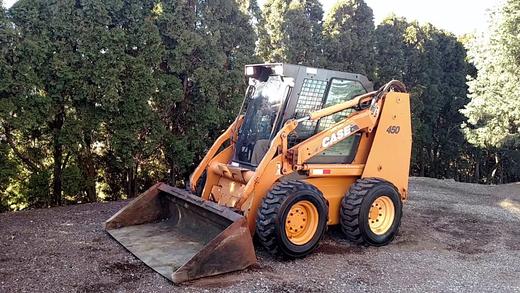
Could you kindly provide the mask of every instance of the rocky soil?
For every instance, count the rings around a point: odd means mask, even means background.
[[[487,186],[424,178],[412,178],[410,182],[410,198],[405,204],[401,228],[398,236],[390,245],[383,247],[357,247],[344,240],[338,228],[331,228],[317,251],[305,259],[290,261],[281,261],[273,258],[260,248],[257,248],[258,264],[244,271],[195,281],[179,286],[174,285],[140,262],[102,230],[102,223],[127,202],[100,203],[0,214],[0,292],[173,292],[177,291],[200,292],[216,291],[223,292],[360,292],[369,291],[392,292],[398,291],[459,292],[463,291],[494,292],[520,292],[520,184]]]

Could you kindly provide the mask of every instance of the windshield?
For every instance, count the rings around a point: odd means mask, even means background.
[[[275,134],[278,116],[286,95],[286,87],[280,76],[273,75],[269,77],[267,81],[263,82],[253,79],[252,84],[254,89],[248,98],[244,122],[240,129],[236,146],[235,156],[234,160],[246,164],[257,166],[269,148],[269,144],[272,137]]]

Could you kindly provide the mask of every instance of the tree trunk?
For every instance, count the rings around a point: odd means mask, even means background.
[[[458,170],[458,163],[457,159],[455,159],[453,168],[451,170],[451,174],[449,174],[450,177],[453,176],[454,180],[461,182]]]
[[[476,162],[474,178],[475,181],[473,182],[478,183],[480,182],[480,161],[477,160]]]
[[[62,163],[63,151],[63,147],[55,138],[54,147],[54,151],[53,156],[54,160],[53,179],[53,205],[61,205],[62,193]]]
[[[499,184],[503,184],[505,182],[504,179],[504,170],[503,161],[500,155],[500,154],[501,153],[497,154],[498,167],[496,168],[499,168],[499,175],[498,182]]]
[[[169,168],[168,177],[168,181],[167,183],[173,186],[175,186],[176,180],[175,176],[176,172],[176,168],[177,168],[173,160],[169,160]]]
[[[61,141],[61,131],[63,126],[64,120],[64,108],[61,104],[60,112],[56,115],[54,120],[52,124],[53,132],[53,157],[54,161],[53,176],[53,201],[52,199],[54,205],[62,205],[62,178],[63,150],[63,145]]]
[[[80,161],[79,164],[82,170],[82,173],[85,177],[85,184],[86,182],[85,190],[88,202],[96,202],[97,200],[96,183],[97,179],[96,164],[95,166],[94,156],[91,150],[92,141],[91,137],[88,132],[84,132],[83,137],[84,148],[79,150],[79,157]]]
[[[5,131],[4,134],[7,142],[10,147],[15,155],[33,172],[38,174],[41,170],[41,168],[28,156],[24,154],[20,151],[16,145],[14,138],[12,136],[9,128],[4,126]]]
[[[425,175],[425,164],[424,153],[424,149],[421,148],[420,157],[420,171],[419,175],[420,177],[424,177]]]
[[[497,183],[496,177],[500,162],[499,159],[497,152],[496,154],[495,152],[494,157],[494,166],[492,171],[490,175],[488,184],[491,183]]]
[[[84,175],[85,175],[86,185],[85,189],[87,196],[89,202],[97,202],[96,181],[96,170],[93,159],[92,154],[88,149],[82,159],[82,163],[81,163]]]
[[[431,166],[430,177],[435,178],[440,178],[439,169],[438,153],[438,149],[437,144],[432,148],[431,162],[430,163]]]
[[[132,167],[132,179],[131,183],[132,197],[136,197],[138,194],[137,185],[138,167],[138,163],[134,163]]]
[[[137,164],[134,168],[134,164],[132,162],[131,167],[127,169],[127,174],[126,191],[127,195],[129,198],[133,198],[137,196],[136,182]]]

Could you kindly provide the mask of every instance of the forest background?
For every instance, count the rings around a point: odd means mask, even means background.
[[[135,196],[159,180],[182,186],[215,138],[236,118],[245,90],[243,67],[247,63],[268,62],[285,62],[365,74],[378,85],[393,79],[403,80],[412,94],[413,149],[411,175],[454,179],[458,181],[491,184],[520,181],[520,0],[507,0],[490,15],[490,26],[485,34],[456,36],[434,26],[391,15],[376,26],[371,8],[362,0],[340,0],[325,14],[319,0],[267,0],[261,8],[255,0],[20,0],[9,9],[0,9],[0,211],[119,199]]]

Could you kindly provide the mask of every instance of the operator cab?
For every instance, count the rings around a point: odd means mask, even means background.
[[[269,148],[270,142],[287,120],[304,117],[310,113],[351,99],[357,96],[373,90],[373,84],[363,75],[289,64],[275,63],[249,65],[245,66],[245,74],[248,84],[243,108],[240,113],[244,115],[244,120],[239,132],[233,159],[233,165],[254,169],[260,162]],[[359,135],[354,135],[310,159],[310,163],[350,163],[353,159],[359,140]],[[338,122],[350,114],[352,110],[347,110],[323,118],[317,121],[304,121],[289,137],[289,148]]]

